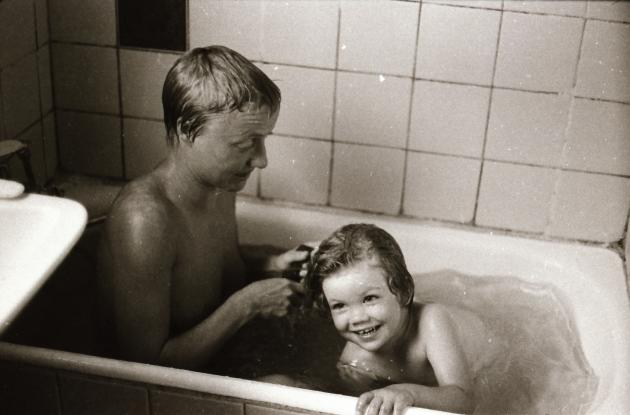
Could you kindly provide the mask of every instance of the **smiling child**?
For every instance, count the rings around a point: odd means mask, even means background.
[[[309,273],[305,281],[307,292],[320,306],[329,310],[336,329],[347,342],[338,362],[339,373],[347,389],[360,395],[356,409],[358,414],[402,414],[407,407],[414,406],[464,413],[472,412],[474,405],[472,397],[472,382],[461,345],[456,340],[456,326],[448,309],[438,304],[420,304],[414,302],[414,282],[406,267],[403,255],[396,241],[385,231],[373,225],[363,224],[350,224],[342,227],[321,243],[313,256]]]

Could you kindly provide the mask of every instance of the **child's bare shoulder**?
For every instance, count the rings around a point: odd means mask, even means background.
[[[448,306],[438,303],[430,303],[422,305],[419,312],[420,314],[419,320],[420,332],[426,334],[447,329],[451,329],[452,325],[452,316],[451,311]]]

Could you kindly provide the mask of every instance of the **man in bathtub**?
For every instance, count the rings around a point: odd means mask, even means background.
[[[308,252],[293,250],[274,256],[262,256],[238,244],[235,216],[235,194],[242,189],[253,170],[266,167],[265,138],[272,132],[278,116],[281,96],[278,88],[264,73],[241,55],[225,47],[214,46],[194,49],[178,59],[167,75],[163,89],[164,120],[167,132],[168,152],[166,159],[151,172],[128,183],[122,190],[114,203],[107,221],[99,258],[99,290],[106,333],[111,334],[113,353],[121,358],[183,368],[201,368],[206,366],[225,342],[253,317],[285,316],[292,303],[302,295],[302,285],[284,278],[266,278],[266,273],[285,270],[291,262],[305,259]]]
[[[311,261],[311,267],[305,281],[307,293],[319,307],[328,311],[338,332],[347,342],[337,364],[342,384],[340,389],[348,393],[360,395],[356,407],[357,414],[402,415],[407,407],[416,406],[460,413],[471,413],[474,408],[471,375],[468,370],[462,345],[456,340],[456,327],[448,310],[439,304],[421,304],[414,302],[414,281],[407,269],[403,255],[396,241],[385,231],[373,225],[351,224],[342,227],[321,243]],[[273,382],[304,386],[288,378],[276,377]]]

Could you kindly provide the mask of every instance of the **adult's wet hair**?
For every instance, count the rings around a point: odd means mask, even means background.
[[[172,146],[178,137],[178,129],[188,140],[193,141],[212,114],[224,113],[242,109],[247,103],[254,103],[257,107],[268,106],[272,115],[280,108],[281,94],[279,88],[269,77],[251,62],[238,53],[224,46],[209,46],[191,50],[177,59],[167,75],[163,86],[162,99],[164,114],[164,121],[167,132],[167,143]]]
[[[388,232],[372,224],[349,224],[338,229],[333,234],[323,241],[311,259],[309,270],[305,280],[305,285],[309,299],[321,308],[328,308],[328,304],[323,293],[322,286],[323,280],[330,275],[343,268],[365,260],[375,260],[377,265],[383,270],[388,287],[402,306],[407,307],[412,304],[414,295],[414,281],[407,268],[403,254],[397,242]]]

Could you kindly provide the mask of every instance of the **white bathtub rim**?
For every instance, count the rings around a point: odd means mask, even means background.
[[[0,341],[0,360],[25,364],[45,369],[61,370],[76,374],[109,378],[116,381],[126,381],[175,388],[182,390],[205,393],[247,400],[253,403],[260,402],[336,415],[353,414],[357,399],[354,397],[256,381],[133,362],[10,343]],[[420,408],[410,408],[404,414],[409,415],[454,415],[450,413]]]

